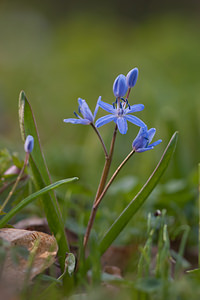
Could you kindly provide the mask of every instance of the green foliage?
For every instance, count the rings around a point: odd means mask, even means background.
[[[0,79],[1,85],[0,100],[0,146],[19,151],[21,145],[17,126],[13,126],[17,121],[13,100],[22,86],[30,95],[44,144],[44,150],[54,182],[60,177],[65,178],[76,175],[81,178],[80,185],[68,186],[68,190],[61,189],[58,194],[58,199],[67,227],[73,229],[82,238],[91,203],[103,162],[102,154],[92,132],[79,127],[68,128],[62,123],[62,119],[70,117],[77,104],[77,97],[86,97],[89,105],[93,109],[99,93],[109,100],[113,97],[110,83],[117,73],[125,73],[132,66],[138,66],[140,70],[139,81],[131,102],[146,104],[142,119],[160,130],[158,134],[164,144],[176,129],[180,132],[179,144],[168,171],[146,201],[144,195],[140,198],[139,205],[145,200],[143,208],[138,211],[117,242],[138,244],[138,236],[142,241],[146,238],[149,248],[141,250],[142,266],[148,272],[136,280],[137,273],[134,269],[131,274],[124,274],[124,278],[119,280],[100,271],[98,238],[92,241],[90,254],[93,270],[91,288],[86,282],[86,278],[79,280],[80,286],[75,287],[73,299],[110,299],[110,293],[102,287],[97,288],[96,283],[100,282],[112,284],[117,288],[115,299],[169,299],[173,300],[200,299],[200,281],[199,270],[189,274],[182,274],[183,267],[188,267],[183,258],[186,240],[188,246],[196,245],[197,235],[198,210],[196,206],[197,192],[197,176],[196,167],[199,157],[199,68],[199,21],[192,16],[177,14],[157,16],[148,19],[142,18],[142,22],[137,24],[129,19],[121,21],[116,17],[104,14],[100,15],[83,12],[69,15],[60,22],[52,22],[41,13],[17,5],[10,11],[0,11],[1,62]],[[163,150],[158,150],[154,153],[145,154],[145,159],[141,156],[126,168],[108,193],[106,204],[101,206],[94,228],[100,238],[107,228],[116,228],[113,223],[141,188],[146,175],[152,171],[154,162]],[[157,277],[148,275],[152,270],[149,264],[151,246],[155,245],[155,235],[146,232],[145,221],[147,213],[158,209],[167,208],[168,222],[160,224],[158,263],[156,270]],[[0,158],[0,198],[4,199],[17,175],[2,175],[13,164],[20,168],[23,160],[5,150],[1,150]],[[30,164],[38,193],[51,186],[36,132],[36,151],[31,158]],[[42,198],[52,231],[57,232],[57,226],[64,226],[53,194],[46,193]],[[20,201],[33,193],[28,170],[26,180],[20,182],[11,202],[14,208],[8,207],[8,214],[23,205]],[[169,252],[177,262],[176,276],[172,280],[168,279],[163,269],[166,264],[168,273],[169,243],[168,236],[172,240],[178,238],[182,247],[175,253]],[[115,151],[114,169],[121,159],[124,149],[129,147],[137,132],[134,128],[128,132],[126,142],[120,136]],[[46,297],[50,300],[67,298],[62,288],[55,284]],[[39,299],[44,286],[31,285],[29,299]],[[116,233],[108,238],[107,247],[129,220],[126,216],[123,222],[119,221]],[[30,126],[33,117],[29,109],[25,126]],[[101,129],[106,141],[110,138],[109,130]],[[5,251],[0,246],[0,263],[4,260]],[[67,249],[66,242],[62,242],[61,249]],[[85,214],[80,225],[79,221],[83,210]],[[12,137],[12,142],[6,141],[7,137]],[[57,222],[53,223],[55,210]],[[31,133],[27,127],[24,134]],[[28,206],[32,216],[33,207]],[[39,205],[36,214],[41,214]],[[165,295],[161,294],[163,290],[167,291]],[[188,238],[189,226],[191,230]],[[52,138],[48,136],[50,131]],[[158,228],[154,231],[158,234]]]
[[[100,244],[100,250],[102,254],[104,253],[111,244],[121,232],[126,225],[134,215],[144,202],[155,187],[159,181],[162,175],[166,169],[169,163],[171,157],[175,149],[178,136],[177,131],[172,137],[169,143],[164,152],[162,157],[157,166],[145,184],[140,191],[136,196],[124,210],[109,229],[103,238]]]
[[[34,149],[30,156],[29,161],[32,171],[34,179],[35,184],[38,189],[42,189],[47,185],[51,184],[50,174],[49,174],[41,147],[35,119],[30,105],[24,93],[25,92],[21,92],[19,99],[19,119],[22,138],[24,143],[27,135],[32,135],[34,139]],[[53,192],[42,194],[42,199],[45,212],[48,223],[51,230],[54,234],[56,238],[57,242],[59,246],[58,254],[60,258],[61,267],[64,272],[65,253],[69,250],[69,246],[67,242],[61,213],[57,201],[56,196]]]
[[[41,197],[52,190],[56,189],[57,188],[62,185],[72,181],[77,180],[77,178],[73,178],[69,179],[64,179],[49,185],[38,191],[30,195],[26,198],[24,199],[17,205],[6,214],[0,221],[0,228],[4,227],[9,220],[18,213],[26,206],[39,197]]]

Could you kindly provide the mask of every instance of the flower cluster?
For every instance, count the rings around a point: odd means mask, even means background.
[[[133,142],[132,146],[135,152],[142,152],[153,149],[153,147],[159,144],[162,141],[160,140],[149,145],[155,134],[156,130],[152,128],[148,131],[147,126],[141,119],[131,114],[144,110],[144,105],[140,104],[130,105],[128,99],[131,89],[135,86],[138,78],[138,68],[133,68],[135,69],[130,70],[126,76],[122,74],[118,75],[113,84],[113,93],[116,99],[112,105],[105,102],[101,100],[101,95],[98,99],[94,113],[93,115],[91,111],[85,100],[79,98],[78,101],[79,106],[78,111],[84,117],[80,117],[77,113],[74,112],[76,118],[72,118],[64,119],[64,122],[68,123],[88,125],[92,124],[96,129],[112,121],[116,124],[118,129],[121,134],[126,134],[128,129],[127,121],[128,121],[135,125],[140,127],[139,133],[136,138]],[[109,114],[99,118],[94,125],[95,118],[99,107],[109,113]],[[125,100],[123,97],[126,95]]]

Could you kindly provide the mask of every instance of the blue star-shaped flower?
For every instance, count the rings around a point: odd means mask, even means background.
[[[107,115],[102,117],[97,120],[95,125],[97,128],[110,122],[113,121],[117,124],[120,133],[122,134],[126,134],[128,128],[127,121],[128,121],[140,127],[145,127],[146,125],[145,123],[135,116],[129,114],[140,111],[144,109],[144,105],[143,104],[139,104],[130,106],[126,101],[122,103],[118,101],[117,100],[117,105],[113,104],[113,106],[109,104],[104,102],[99,99],[98,101],[98,105],[103,109],[110,113],[110,115]],[[127,103],[128,107],[126,108]]]
[[[88,125],[95,122],[94,121],[94,120],[96,116],[98,110],[99,104],[98,106],[98,101],[100,101],[101,97],[99,97],[99,98],[93,115],[88,105],[84,99],[78,98],[79,107],[78,109],[79,113],[81,113],[83,117],[83,118],[79,116],[79,115],[74,112],[74,113],[77,118],[72,118],[64,119],[65,124],[66,123],[79,124]]]
[[[133,150],[135,150],[135,152],[142,152],[150,150],[154,148],[154,147],[162,142],[162,140],[160,139],[155,142],[151,144],[150,144],[156,132],[156,129],[154,128],[152,128],[148,130],[147,126],[145,127],[141,127],[137,136],[133,142],[132,145]]]

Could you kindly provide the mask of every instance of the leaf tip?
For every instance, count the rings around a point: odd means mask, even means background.
[[[19,95],[19,97],[21,100],[25,100],[26,96],[24,91],[22,89]]]

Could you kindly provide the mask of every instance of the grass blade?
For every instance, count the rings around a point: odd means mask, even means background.
[[[20,128],[23,141],[24,142],[27,135],[32,135],[34,139],[34,148],[30,155],[29,161],[32,171],[36,188],[40,190],[46,186],[51,184],[51,181],[49,173],[42,150],[39,136],[35,119],[31,106],[26,97],[24,92],[22,91],[19,97],[19,116]],[[45,213],[50,229],[54,235],[57,241],[59,249],[58,251],[58,255],[62,271],[64,271],[65,260],[65,256],[66,252],[69,252],[69,248],[65,233],[64,226],[61,213],[59,208],[55,194],[52,190],[49,193],[43,194],[41,198],[43,203]]]
[[[111,226],[105,234],[99,245],[101,254],[103,254],[118,236],[130,220],[145,201],[149,195],[155,187],[159,181],[162,175],[165,171],[168,165],[176,146],[178,136],[178,132],[175,132],[165,150],[158,164],[153,172],[145,184],[136,196],[124,210]]]
[[[75,178],[64,179],[56,182],[30,195],[24,199],[17,205],[4,216],[0,221],[0,228],[1,228],[6,225],[9,220],[14,216],[22,209],[30,203],[37,199],[39,197],[50,191],[59,187],[61,187],[60,186],[78,179],[79,178],[73,177]]]

